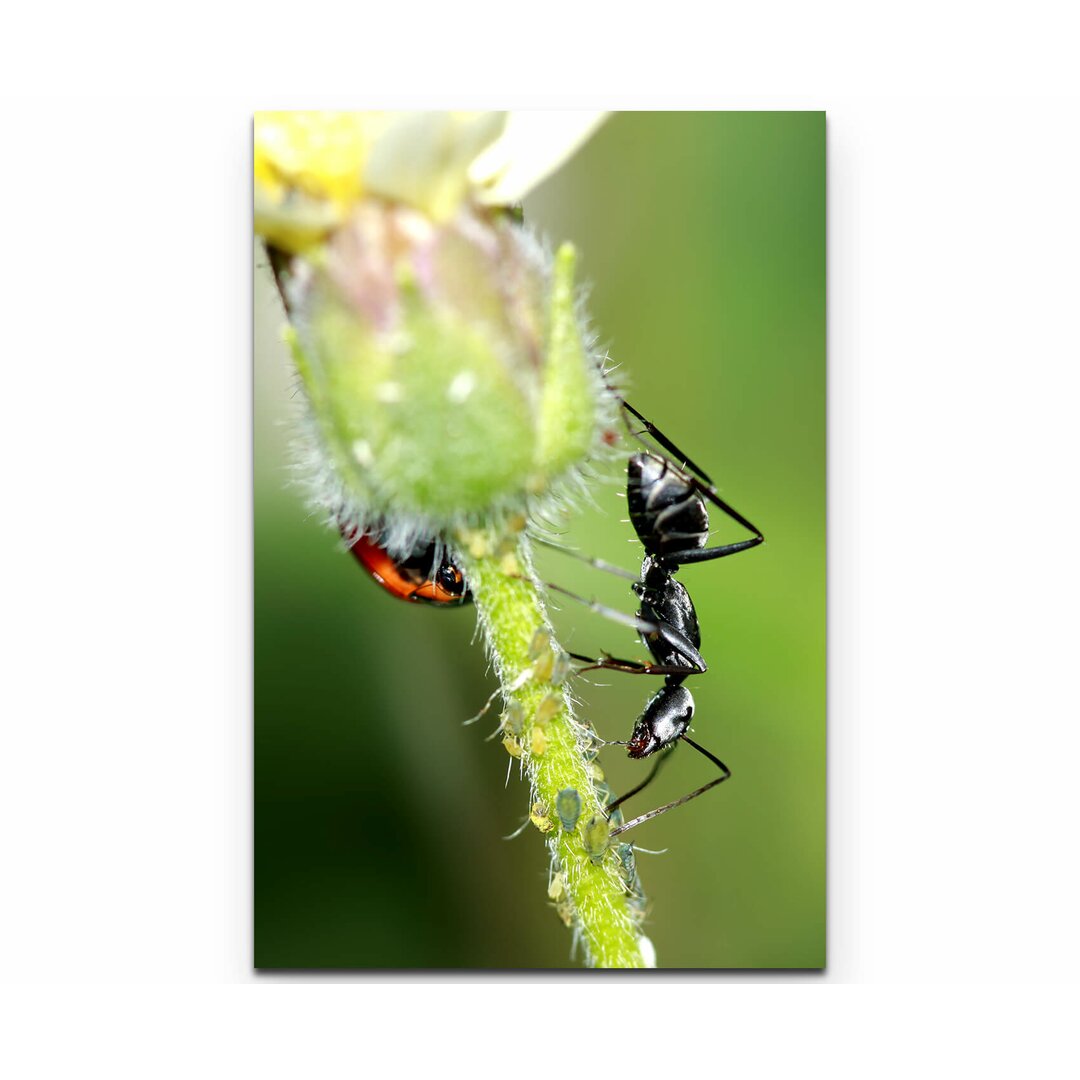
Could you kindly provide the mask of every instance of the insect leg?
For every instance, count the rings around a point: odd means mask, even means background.
[[[683,551],[669,552],[663,556],[663,561],[674,566],[679,566],[708,561],[740,552],[757,546],[763,542],[764,537],[756,537],[751,539],[730,544],[711,548],[694,548]]]
[[[684,676],[699,673],[692,668],[669,665],[659,665],[646,662],[620,659],[604,653],[598,658],[571,652],[569,656],[574,659],[586,662],[587,666],[580,669],[578,673],[591,670],[609,670],[635,674],[668,675]]]
[[[679,551],[668,551],[662,556],[664,563],[674,568],[687,564],[712,560],[755,547],[764,541],[764,536],[755,526],[721,499],[714,490],[702,484],[693,477],[686,477],[694,491],[720,508],[731,518],[755,534],[753,538],[720,546],[706,548],[692,547]],[[677,520],[678,516],[686,507],[690,500],[685,500],[669,507],[657,518],[658,524],[663,524],[668,519]],[[667,540],[694,539],[693,535],[667,530],[665,536]]]
[[[721,497],[716,489],[710,476],[694,462],[657,428],[627,402],[623,399],[622,406],[643,423],[651,437],[685,467],[696,473],[698,478],[687,476],[686,478],[699,493],[710,501],[727,516],[755,535],[755,540],[746,544],[747,548],[762,542],[764,537],[760,530]],[[724,555],[735,551],[723,550]],[[641,441],[640,437],[636,433],[632,433]],[[682,561],[695,561],[688,558]],[[745,550],[740,547],[735,550]],[[698,561],[703,561],[699,555]]]
[[[660,754],[645,780],[605,807],[609,818],[613,812],[630,798],[646,788],[655,778],[664,762],[671,756],[670,752]]]
[[[702,483],[691,478],[694,488],[730,518],[752,533],[759,544],[765,539],[762,532],[746,518],[723,499],[711,484]]]
[[[685,635],[666,623],[651,623],[638,618],[633,620],[627,615],[597,606],[592,608],[602,614],[609,612],[618,617],[618,621],[634,626],[645,639],[660,638],[686,661],[686,665],[657,665],[617,659],[605,653],[596,660],[577,654],[568,654],[577,659],[590,659],[593,667],[641,673],[687,676],[707,672],[707,664],[700,652]],[[594,602],[585,601],[573,594],[567,594],[592,606]],[[647,640],[646,645],[655,653],[652,645]]]
[[[619,576],[626,580],[637,581],[638,575],[600,559],[582,555],[570,549],[539,538],[534,537],[534,542],[553,550],[569,556],[587,564],[596,569]]]
[[[722,775],[686,795],[638,817],[610,831],[609,837],[612,838],[689,801],[703,794],[729,778],[732,774],[725,764],[687,736],[683,734],[682,739],[705,756],[722,771]]]
[[[587,599],[560,586],[550,583],[545,583],[548,588],[587,606],[596,613],[611,620],[628,626],[643,634],[652,634],[661,633],[661,628],[656,624],[603,605],[593,599]]]
[[[708,474],[698,466],[653,424],[624,399],[621,406],[644,424],[647,431],[651,437],[677,460],[689,468],[705,481],[705,483],[711,485],[712,481]],[[637,433],[631,430],[632,435],[642,441]]]

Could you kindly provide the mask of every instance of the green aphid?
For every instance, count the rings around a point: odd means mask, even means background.
[[[541,683],[547,683],[551,681],[554,663],[554,654],[549,648],[535,660],[532,666],[532,676],[535,681]]]
[[[542,726],[548,723],[558,714],[562,707],[563,703],[561,696],[554,694],[549,694],[544,697],[537,708],[534,719],[535,723]]]
[[[594,861],[599,861],[607,850],[609,845],[610,822],[602,816],[593,816],[582,830],[583,845],[586,852]]]
[[[520,702],[515,699],[509,702],[501,717],[502,727],[516,736],[520,736],[524,728],[524,711]]]
[[[549,681],[556,686],[560,686],[565,682],[571,671],[571,660],[570,655],[560,649],[554,656],[552,668]]]
[[[616,853],[619,861],[620,875],[632,891],[637,881],[636,862],[633,846],[628,843],[619,843],[616,848]]]
[[[567,893],[565,876],[563,872],[559,870],[553,877],[548,888],[548,895],[550,900],[557,903],[563,900]]]
[[[559,792],[556,798],[556,812],[564,831],[569,832],[573,831],[581,815],[582,801],[579,792],[573,788],[566,788]]]
[[[528,658],[533,661],[538,660],[545,652],[550,652],[550,635],[546,629],[542,627],[538,627],[534,633],[528,648]]]
[[[573,924],[574,910],[573,906],[567,898],[555,904],[555,910],[558,916],[565,926],[569,928]]]
[[[535,682],[546,683],[550,681],[553,672],[555,657],[551,647],[551,638],[549,633],[544,627],[538,627],[529,644],[527,656],[532,662],[532,678]]]

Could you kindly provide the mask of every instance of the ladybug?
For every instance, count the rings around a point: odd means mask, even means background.
[[[471,602],[472,598],[463,573],[449,558],[445,546],[434,541],[418,544],[410,555],[403,559],[395,559],[371,536],[362,534],[353,539],[347,536],[352,554],[373,579],[391,594],[403,600],[446,607],[458,606]],[[437,549],[441,549],[441,556],[437,558]]]

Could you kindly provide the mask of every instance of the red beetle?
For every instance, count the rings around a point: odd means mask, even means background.
[[[406,559],[395,559],[370,535],[358,535],[350,544],[351,553],[376,582],[393,595],[403,600],[445,606],[458,606],[472,601],[463,573],[449,558],[445,546],[434,541],[417,546]],[[437,548],[442,556],[437,559]]]

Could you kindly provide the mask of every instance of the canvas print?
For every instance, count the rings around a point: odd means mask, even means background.
[[[825,966],[825,114],[816,112],[722,113],[442,112],[263,112],[254,117],[255,549],[255,966],[260,969],[819,968]]]

